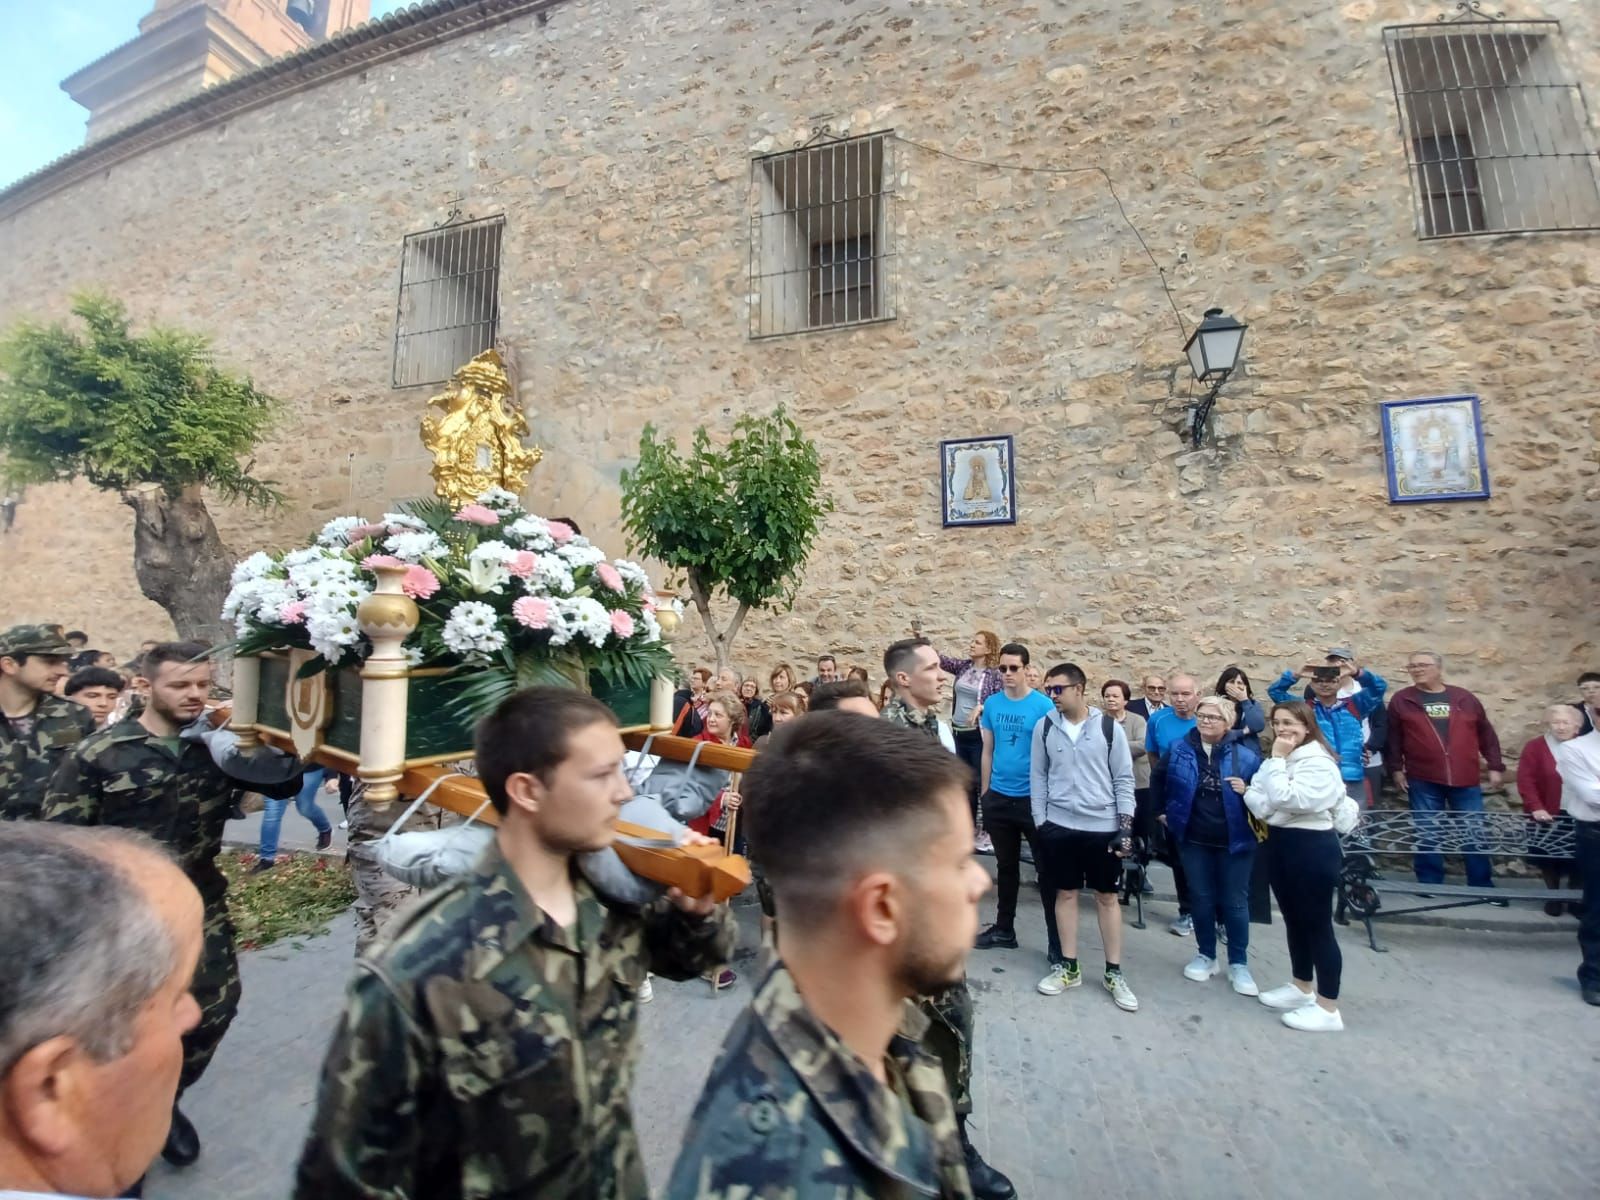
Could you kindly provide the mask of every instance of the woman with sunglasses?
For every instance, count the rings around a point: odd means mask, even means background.
[[[1248,969],[1249,887],[1258,842],[1242,797],[1262,761],[1257,737],[1235,730],[1236,710],[1230,698],[1212,695],[1197,702],[1194,727],[1170,747],[1167,757],[1162,820],[1178,849],[1187,880],[1197,955],[1184,970],[1185,978],[1202,983],[1222,972],[1217,960],[1217,924],[1219,915],[1226,929],[1230,984],[1239,995],[1256,996],[1260,993]]]

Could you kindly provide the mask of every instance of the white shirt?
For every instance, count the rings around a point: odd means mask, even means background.
[[[1556,763],[1563,783],[1562,804],[1574,818],[1581,821],[1600,822],[1600,729],[1559,744],[1556,750]]]

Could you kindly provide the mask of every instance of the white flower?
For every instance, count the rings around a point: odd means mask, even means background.
[[[608,610],[596,600],[588,597],[555,600],[555,605],[567,622],[573,627],[575,632],[597,647],[602,646],[613,633]]]
[[[575,625],[568,620],[559,600],[552,600],[548,611],[546,628],[550,638],[550,645],[554,647],[563,647],[570,643],[577,631]]]
[[[547,522],[537,516],[527,515],[505,526],[502,532],[526,549],[537,552],[546,552],[552,550],[555,545],[554,539],[549,535]]]
[[[342,548],[348,544],[349,531],[359,525],[366,524],[364,518],[353,516],[337,517],[327,522],[316,539],[319,545]]]
[[[353,613],[338,613],[313,609],[307,613],[306,629],[312,648],[325,657],[330,664],[337,665],[342,659],[345,647],[353,647],[359,642],[361,635],[359,626]]]
[[[408,645],[403,647],[403,651],[408,666],[414,668],[421,665],[425,658],[424,651],[418,646]]]
[[[262,577],[278,565],[271,555],[257,551],[235,565],[231,577],[231,584],[236,587],[242,583]]]
[[[649,612],[643,612],[639,620],[639,625],[644,631],[643,640],[645,644],[651,644],[658,643],[661,639],[661,628],[654,614]]]
[[[280,623],[279,612],[284,605],[293,602],[299,598],[295,590],[288,583],[268,580],[264,580],[254,593],[252,604],[254,616],[257,621],[269,623]]]
[[[493,487],[477,497],[477,502],[485,507],[502,514],[519,510],[521,506],[518,497],[506,489]]]
[[[595,565],[606,560],[606,554],[582,537],[575,537],[555,552],[574,569]]]
[[[290,569],[324,559],[326,555],[325,550],[315,546],[296,549],[285,554],[282,560],[284,567]]]
[[[499,594],[510,577],[508,563],[517,552],[504,542],[496,540],[489,540],[479,544],[469,556],[467,569],[458,569],[457,574],[468,582],[474,591],[480,594],[492,592]]]
[[[505,633],[498,628],[495,611],[490,605],[475,601],[464,601],[453,607],[441,633],[442,640],[452,652],[469,657],[486,655],[503,647],[506,641]]]
[[[399,513],[384,513],[381,519],[381,523],[393,529],[416,532],[427,532],[429,527],[426,522],[416,517]]]
[[[575,586],[572,570],[565,560],[555,553],[539,554],[532,579],[528,581],[528,591],[553,595],[565,595],[571,593]]]
[[[641,565],[630,560],[620,559],[613,559],[612,564],[627,583],[632,586],[636,586],[648,593],[651,590],[647,573]]]
[[[384,540],[384,548],[387,553],[410,563],[418,563],[424,558],[441,559],[447,554],[446,546],[438,536],[429,530],[395,533]]]

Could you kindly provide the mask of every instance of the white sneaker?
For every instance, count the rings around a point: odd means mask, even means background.
[[[1303,991],[1292,982],[1258,995],[1259,1001],[1264,1005],[1272,1009],[1286,1012],[1300,1009],[1315,1004],[1315,995]]]
[[[1344,1028],[1341,1014],[1337,1011],[1330,1011],[1313,1002],[1311,1005],[1283,1013],[1281,1019],[1286,1026],[1305,1032],[1341,1032]]]
[[[653,1001],[653,981],[652,976],[647,974],[647,977],[636,993],[636,998],[639,1004],[646,1004]]]
[[[974,853],[980,854],[991,855],[995,853],[990,835],[986,832],[980,830],[975,836],[974,845]]]
[[[1228,971],[1230,982],[1233,989],[1237,994],[1254,997],[1259,995],[1259,988],[1252,976],[1247,965],[1241,964],[1230,964]]]
[[[1067,989],[1080,986],[1082,982],[1081,967],[1069,967],[1064,964],[1055,968],[1037,984],[1037,990],[1040,994],[1051,996],[1062,994]]]
[[[1118,1008],[1128,1012],[1138,1012],[1138,1000],[1120,971],[1103,975],[1103,982]]]
[[[1207,957],[1203,955],[1197,955],[1183,970],[1184,978],[1197,982],[1205,982],[1221,973],[1221,968],[1216,959]]]
[[[1193,921],[1190,915],[1181,915],[1169,926],[1169,932],[1175,936],[1183,937],[1192,936],[1193,932]]]

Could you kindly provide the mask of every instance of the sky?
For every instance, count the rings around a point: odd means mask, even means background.
[[[0,188],[82,145],[87,112],[68,97],[58,84],[73,72],[137,35],[139,20],[154,7],[152,0],[0,0]],[[403,5],[404,0],[373,0],[372,14],[379,17]]]

